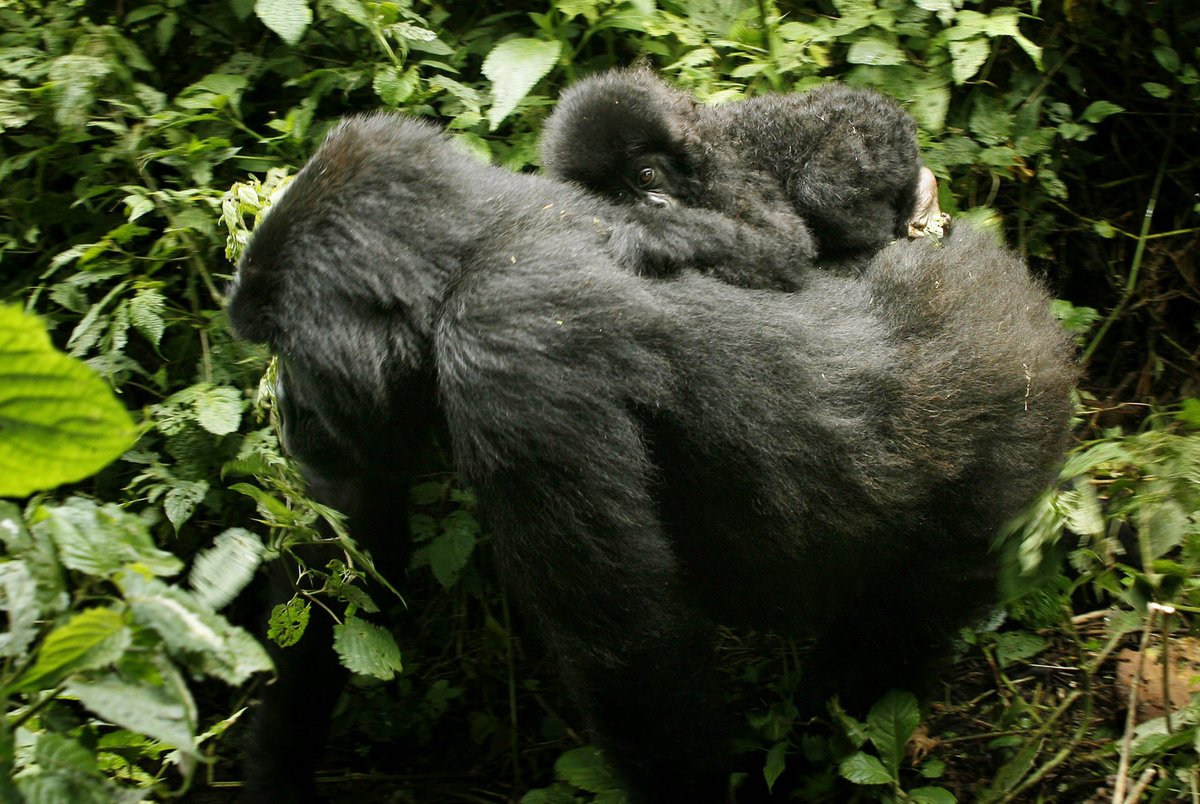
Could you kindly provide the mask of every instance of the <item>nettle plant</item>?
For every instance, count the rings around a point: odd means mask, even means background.
[[[140,429],[94,370],[54,349],[40,321],[12,307],[0,307],[0,401],[4,418],[0,433],[0,498],[29,499],[23,510],[13,502],[0,500],[0,605],[5,617],[0,639],[0,695],[5,711],[0,723],[0,797],[7,801],[134,801],[144,797],[144,789],[188,784],[206,742],[238,717],[203,723],[189,687],[189,678],[212,677],[236,686],[272,666],[258,641],[218,613],[251,579],[264,552],[260,539],[244,529],[230,527],[197,557],[185,580],[172,581],[185,567],[178,557],[157,547],[151,534],[154,514],[143,516],[77,493],[58,502],[38,492],[86,479],[131,447]]]

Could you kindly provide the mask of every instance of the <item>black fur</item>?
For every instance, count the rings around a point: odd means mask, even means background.
[[[316,496],[347,509],[353,534],[378,553],[402,547],[403,515],[389,516],[403,496],[413,445],[431,421],[446,427],[461,478],[476,490],[504,583],[545,634],[583,718],[612,758],[635,802],[715,802],[728,796],[726,732],[711,650],[715,623],[748,623],[817,638],[809,692],[871,693],[906,681],[945,638],[994,598],[989,543],[998,526],[1048,484],[1064,447],[1074,373],[1067,341],[1048,312],[1047,296],[1018,259],[983,234],[961,227],[941,245],[925,240],[888,245],[857,278],[817,271],[795,294],[746,289],[691,270],[647,278],[613,256],[627,251],[624,212],[561,182],[480,165],[429,125],[392,115],[348,119],[333,132],[257,230],[239,266],[228,315],[240,336],[269,343],[283,361],[286,443],[303,465]],[[284,650],[278,660],[283,690],[257,722],[248,783],[261,800],[289,801],[312,792],[277,760],[312,735],[313,711],[285,712],[318,669],[312,651],[294,659]]]
[[[825,267],[856,268],[892,240],[904,236],[916,202],[919,162],[915,122],[897,103],[875,91],[832,82],[802,94],[776,94],[712,106],[698,105],[690,95],[670,87],[647,69],[613,70],[587,78],[567,90],[547,122],[542,143],[543,162],[549,175],[573,181],[614,200],[650,202],[658,207],[674,200],[686,206],[712,209],[771,231],[777,242],[816,240],[816,259]],[[786,199],[799,222],[783,214],[787,209]]]

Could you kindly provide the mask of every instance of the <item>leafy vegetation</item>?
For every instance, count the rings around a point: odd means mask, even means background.
[[[1141,675],[1194,675],[1178,662],[1200,600],[1200,360],[1196,127],[1200,122],[1200,12],[1188,1],[820,0],[802,7],[765,0],[550,0],[533,12],[503,0],[467,3],[355,0],[166,0],[112,4],[57,0],[0,2],[0,294],[30,314],[0,306],[0,498],[0,605],[5,615],[0,635],[0,799],[110,801],[169,796],[187,788],[200,759],[213,759],[208,780],[236,778],[234,740],[221,738],[243,707],[248,678],[267,664],[261,647],[238,625],[257,622],[257,602],[240,592],[262,563],[317,537],[317,520],[330,522],[344,560],[308,569],[306,590],[272,616],[271,637],[284,644],[318,607],[337,617],[340,655],[357,677],[329,761],[437,800],[458,782],[535,802],[617,799],[601,760],[571,732],[533,642],[522,640],[487,568],[487,536],[435,444],[413,498],[418,546],[407,578],[389,590],[331,512],[309,500],[271,430],[268,356],[230,338],[221,310],[222,288],[254,222],[339,115],[383,106],[440,120],[479,156],[515,170],[535,167],[539,128],[561,88],[587,71],[647,58],[670,80],[715,103],[765,91],[798,91],[832,77],[879,87],[903,100],[918,121],[925,158],[939,177],[944,210],[993,219],[1059,292],[1061,319],[1077,335],[1088,373],[1080,394],[1079,440],[1060,483],[1005,540],[1010,598],[1006,616],[967,638],[955,680],[921,717],[910,697],[893,693],[859,723],[834,707],[821,723],[799,722],[789,694],[802,680],[793,648],[749,635],[728,635],[730,671],[751,711],[744,740],[746,773],[827,800],[1001,800],[1092,796],[1115,776],[1114,800],[1197,796],[1196,704],[1139,724],[1118,714],[1140,692],[1111,686],[1112,658],[1127,648],[1147,662]],[[393,636],[357,616],[377,608],[395,609],[404,626]]]

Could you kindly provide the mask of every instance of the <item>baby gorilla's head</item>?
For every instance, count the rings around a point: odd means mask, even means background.
[[[646,69],[609,71],[583,80],[566,92],[546,126],[541,145],[544,168],[554,177],[572,181],[614,200],[663,206],[698,204],[702,194],[705,153],[695,129],[697,105],[688,94],[674,90]]]

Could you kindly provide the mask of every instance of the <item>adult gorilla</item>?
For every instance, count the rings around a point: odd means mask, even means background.
[[[336,128],[260,226],[242,259],[229,303],[230,321],[243,337],[269,343],[281,358],[285,443],[303,464],[316,496],[347,511],[352,533],[378,553],[405,531],[403,516],[390,514],[403,495],[414,443],[431,421],[445,425],[462,479],[476,490],[503,580],[555,649],[566,686],[636,802],[721,801],[728,797],[726,731],[711,649],[715,622],[748,623],[817,638],[811,693],[863,693],[906,681],[933,649],[992,598],[991,536],[1050,480],[1065,444],[1073,370],[1067,342],[1048,312],[1047,297],[1019,260],[980,234],[961,228],[941,245],[925,240],[889,245],[857,279],[816,272],[795,294],[737,287],[695,270],[648,278],[612,256],[634,254],[647,230],[628,221],[628,207],[609,205],[562,183],[481,165],[426,124],[391,115],[349,119]],[[255,729],[249,784],[266,801],[298,800],[312,793],[295,768],[309,768],[314,697],[331,666],[320,644],[304,653],[280,652],[280,675]]]

